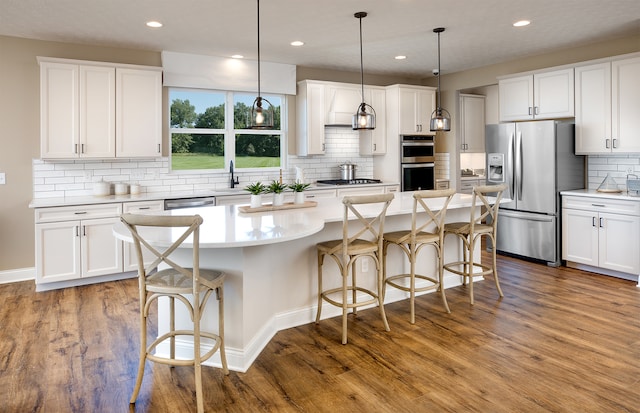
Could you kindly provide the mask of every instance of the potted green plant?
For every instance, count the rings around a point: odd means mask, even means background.
[[[300,204],[304,203],[304,196],[303,191],[311,185],[307,183],[302,183],[298,181],[297,181],[287,186],[294,192],[294,203],[296,204]]]
[[[284,196],[284,191],[287,187],[287,185],[281,182],[274,180],[267,188],[268,193],[273,193],[273,206],[278,206],[283,204]]]
[[[262,202],[261,195],[267,191],[267,187],[260,182],[256,182],[248,185],[244,188],[246,191],[250,192],[251,196],[250,207],[253,208],[257,208],[261,206]]]

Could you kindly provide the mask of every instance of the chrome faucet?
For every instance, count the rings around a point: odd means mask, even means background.
[[[239,185],[239,179],[237,176],[234,180],[234,172],[233,161],[230,161],[230,172],[231,176],[230,181],[230,188],[235,188],[235,185]]]

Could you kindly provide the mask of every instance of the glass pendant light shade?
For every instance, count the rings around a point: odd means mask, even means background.
[[[451,116],[449,112],[441,106],[440,72],[441,74],[440,65],[440,33],[445,32],[443,27],[433,29],[433,32],[438,34],[438,71],[437,75],[438,79],[437,104],[436,110],[433,111],[431,115],[430,126],[430,131],[443,131],[447,132],[450,131],[451,120]]]
[[[375,129],[376,123],[376,119],[375,110],[369,105],[363,102],[359,107],[356,114],[353,115],[352,120],[352,130],[368,130]],[[366,111],[368,107],[369,112]]]
[[[258,95],[254,101],[249,113],[247,127],[253,129],[272,129],[274,125],[274,109],[270,102],[261,96],[260,73],[260,7],[259,0],[257,0],[257,41],[258,45],[257,49],[258,87]]]
[[[375,129],[375,110],[369,105],[364,102],[364,89],[363,66],[362,37],[362,18],[367,16],[367,12],[356,12],[354,17],[359,19],[360,27],[360,51],[361,73],[361,91],[362,101],[352,118],[352,130],[368,130]]]
[[[270,102],[266,99],[258,96],[255,100],[251,108],[250,113],[250,128],[255,129],[272,129],[274,124],[274,111],[273,107]]]

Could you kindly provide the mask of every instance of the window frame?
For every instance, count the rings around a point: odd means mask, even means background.
[[[250,92],[179,87],[168,87],[167,96],[168,106],[167,111],[168,115],[169,161],[169,172],[173,174],[198,174],[216,172],[227,172],[230,161],[234,161],[234,169],[240,172],[272,172],[286,169],[287,159],[287,143],[288,139],[287,128],[288,121],[287,98],[285,94],[274,94],[262,95],[266,98],[277,96],[280,100],[280,129],[263,130],[245,129],[235,129],[234,120],[234,99],[236,94],[248,95]],[[185,128],[171,128],[171,108],[172,102],[171,95],[172,91],[191,92],[205,92],[220,93],[225,95],[224,103],[225,107],[224,111],[225,129]],[[224,159],[224,167],[219,169],[173,169],[171,157],[173,156],[172,145],[172,137],[173,133],[223,135]],[[237,167],[235,153],[236,135],[280,135],[280,165],[276,167],[267,167],[245,168]]]

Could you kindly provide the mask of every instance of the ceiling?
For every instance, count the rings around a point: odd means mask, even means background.
[[[296,0],[263,0],[260,4],[261,60],[319,68],[353,71],[360,71],[359,24],[354,12],[365,11],[370,15],[362,20],[364,72],[411,77],[428,77],[437,65],[437,35],[432,32],[434,27],[446,27],[441,36],[441,71],[445,74],[632,35],[640,34],[640,0],[634,0]],[[257,0],[0,0],[0,35],[54,41],[156,51],[164,50],[227,57],[237,53],[255,61],[257,57]],[[512,22],[527,18],[532,24],[523,28],[512,28]],[[144,23],[150,20],[162,21],[164,27],[150,30]],[[288,44],[296,39],[306,43],[301,47],[293,47]],[[395,60],[394,55],[407,55],[406,60]]]

